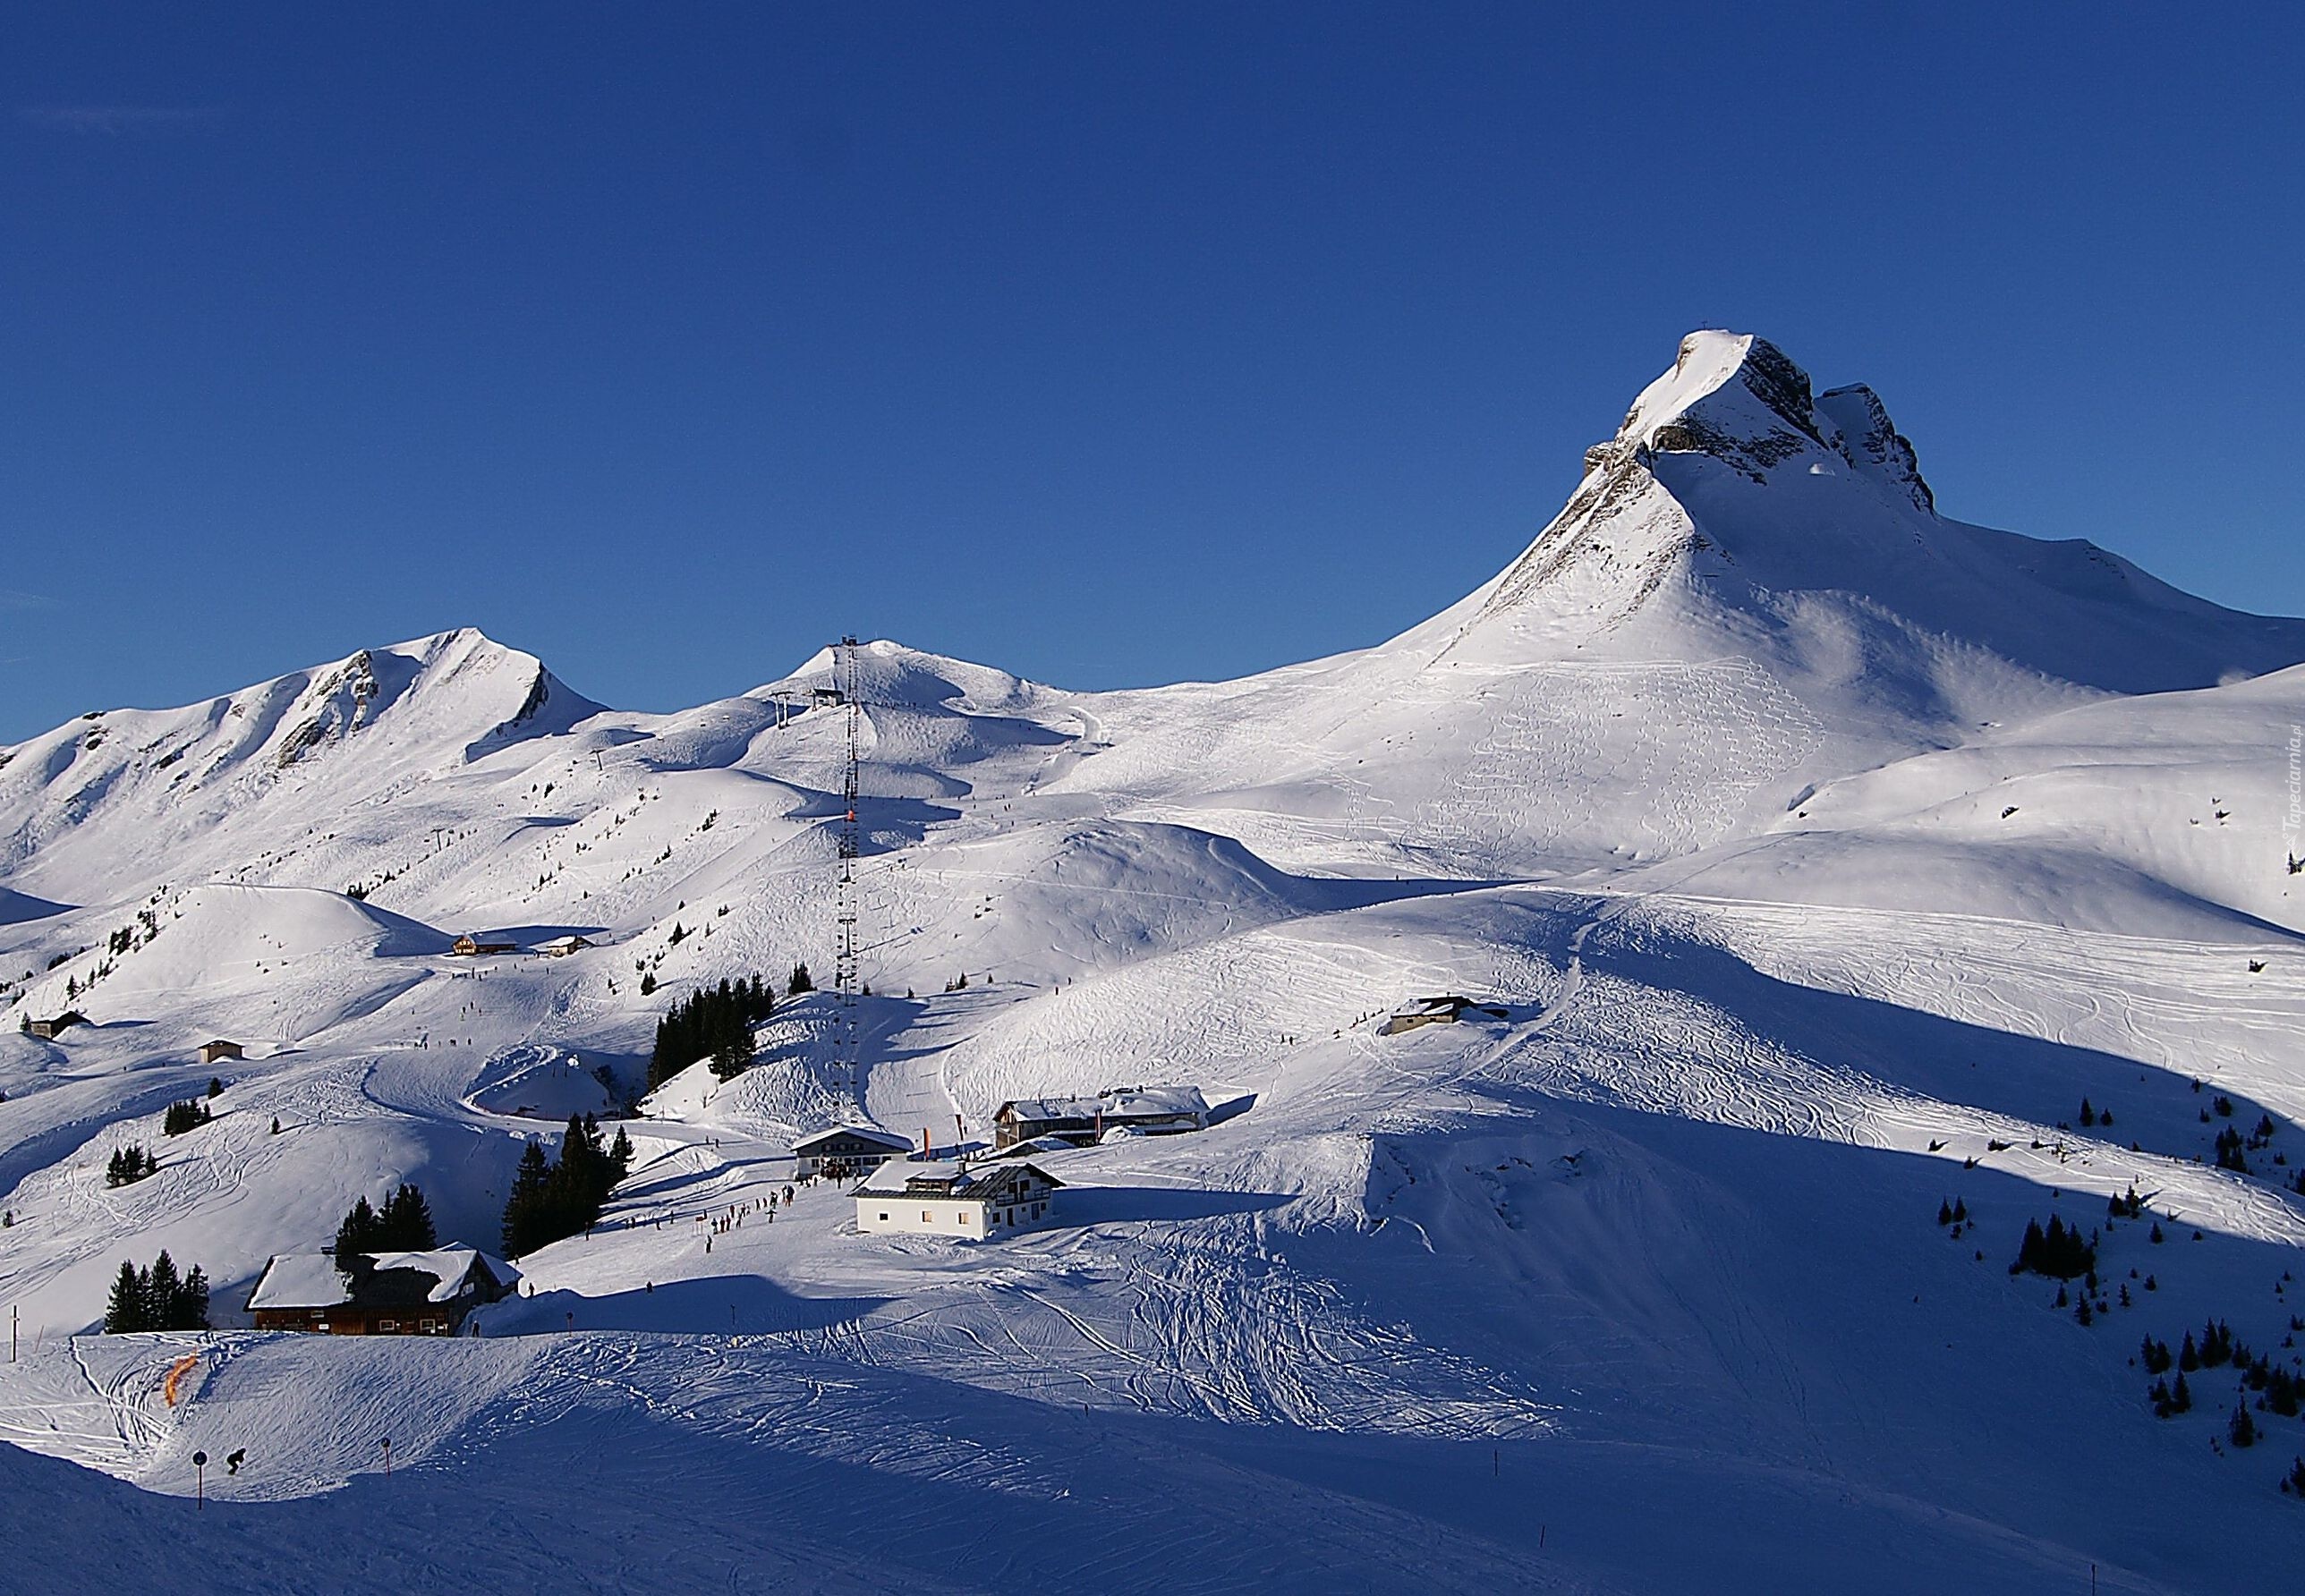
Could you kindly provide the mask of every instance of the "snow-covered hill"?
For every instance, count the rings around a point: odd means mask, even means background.
[[[2305,984],[2292,729],[2305,715],[2305,622],[2239,615],[2172,590],[2109,553],[1950,522],[1870,389],[1825,392],[1761,340],[1700,332],[1588,461],[1571,502],[1492,583],[1380,646],[1236,682],[1079,694],[882,641],[858,648],[863,996],[786,998],[735,1081],[693,1068],[650,1095],[607,1227],[520,1261],[538,1295],[488,1311],[481,1346],[374,1345],[274,1336],[90,1337],[119,1262],[158,1251],[205,1266],[228,1326],[268,1254],[323,1243],[349,1202],[417,1180],[452,1237],[489,1245],[519,1146],[570,1112],[633,1100],[667,1004],[727,976],[831,975],[849,717],[836,650],[745,694],[661,717],[608,710],[471,631],[374,650],[195,708],[96,715],[0,754],[0,1293],[21,1314],[28,1353],[0,1377],[0,1433],[163,1492],[190,1490],[189,1454],[250,1447],[200,1531],[217,1566],[258,1567],[284,1525],[319,1544],[330,1589],[451,1578],[464,1520],[614,1542],[617,1588],[1052,1584],[1058,1588],[2078,1589],[2259,1591],[2305,1508],[2275,1490],[2305,1423],[2267,1408],[2258,1447],[2233,1447],[2233,1369],[2194,1371],[2194,1412],[2156,1419],[2138,1346],[2222,1318],[2250,1348],[2293,1366],[2294,1253],[2305,1238]],[[856,1235],[836,1190],[778,1205],[796,1133],[859,1118],[939,1143],[982,1139],[1005,1099],[1189,1083],[1222,1108],[1209,1131],[1050,1154],[1061,1222],[992,1246]],[[155,1558],[164,1532],[110,1481],[0,1453],[21,1498],[118,1518]],[[2057,1215],[2100,1234],[2097,1290],[2008,1272],[2027,1221]],[[368,1433],[395,1435],[402,1523],[373,1574],[341,1548],[381,1491]],[[1449,991],[1502,1011],[1386,1037],[1395,1004]],[[770,1488],[781,1511],[700,1550],[659,1498],[730,1527]],[[216,1076],[215,1119],[172,1137],[161,1114]],[[106,1159],[132,1142],[159,1153],[156,1176],[107,1187]],[[157,1394],[183,1355],[200,1358],[186,1400]],[[45,1040],[16,1027],[72,1009],[88,1021]],[[458,958],[460,932],[532,952]],[[248,1057],[210,1067],[194,1049],[220,1036]]]

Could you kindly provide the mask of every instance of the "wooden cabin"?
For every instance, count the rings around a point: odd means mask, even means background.
[[[483,941],[469,934],[459,936],[452,945],[451,953],[458,956],[472,956],[508,954],[517,951],[516,944],[509,941]]]
[[[1396,1035],[1430,1024],[1459,1023],[1468,1011],[1498,1019],[1507,1018],[1509,1010],[1501,1006],[1482,1005],[1462,995],[1443,995],[1415,1000],[1392,1012],[1378,1029],[1381,1035]]]
[[[86,1023],[86,1017],[77,1011],[67,1011],[58,1015],[46,1019],[30,1019],[25,1023],[24,1029],[28,1034],[41,1040],[53,1040],[72,1026]]]
[[[972,1166],[950,1161],[884,1163],[855,1190],[857,1228],[861,1234],[933,1234],[969,1240],[985,1240],[1046,1220],[1054,1206],[1053,1193],[1063,1184],[1029,1161],[1006,1160]]]
[[[797,1140],[792,1146],[798,1176],[844,1180],[863,1175],[890,1159],[906,1158],[914,1150],[910,1139],[872,1127],[846,1125],[832,1127]]]
[[[199,1050],[199,1061],[204,1065],[212,1065],[222,1061],[244,1059],[243,1046],[231,1040],[215,1040],[203,1044]]]
[[[247,1303],[257,1329],[344,1335],[455,1335],[471,1310],[510,1295],[520,1276],[510,1265],[463,1245],[419,1252],[356,1255],[341,1264],[333,1252],[276,1255],[268,1262]]]
[[[589,939],[580,935],[571,934],[550,939],[538,945],[536,951],[548,957],[565,957],[574,953],[594,946]]]

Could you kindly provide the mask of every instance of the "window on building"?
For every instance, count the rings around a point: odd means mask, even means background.
[[[889,1212],[883,1211],[879,1213],[878,1218],[880,1222],[887,1222],[889,1218]]]
[[[399,1328],[398,1321],[391,1320],[384,1320],[379,1321],[379,1330],[386,1332],[396,1332]]]
[[[934,1221],[932,1212],[928,1210],[922,1210],[922,1223],[926,1224],[931,1224]]]

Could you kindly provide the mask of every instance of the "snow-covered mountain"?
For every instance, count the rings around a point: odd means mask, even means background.
[[[1699,332],[1587,461],[1571,501],[1491,583],[1390,642],[1238,681],[1080,694],[883,641],[857,649],[863,997],[787,1000],[733,1082],[694,1068],[651,1095],[608,1228],[522,1260],[537,1296],[489,1311],[479,1346],[87,1336],[122,1260],[166,1248],[207,1268],[229,1324],[268,1254],[324,1242],[352,1200],[419,1181],[451,1235],[488,1245],[522,1139],[629,1097],[668,1002],[725,977],[831,970],[849,717],[836,650],[743,695],[661,717],[608,709],[470,630],[374,650],[190,709],[96,714],[0,754],[0,1281],[36,1346],[0,1382],[0,1435],[174,1492],[189,1457],[263,1436],[260,1464],[208,1487],[280,1505],[222,1515],[225,1565],[262,1566],[263,1525],[335,1523],[312,1499],[371,1466],[344,1414],[392,1430],[414,1527],[393,1543],[404,1583],[472,1509],[648,1546],[648,1499],[694,1467],[713,1513],[773,1477],[788,1535],[736,1537],[726,1562],[825,1589],[858,1569],[928,1584],[1232,1590],[1239,1584],[1630,1589],[2056,1589],[2098,1564],[2108,1590],[2264,1590],[2270,1547],[2301,1522],[2274,1486],[2305,1425],[2267,1407],[2261,1447],[2233,1446],[2233,1367],[2194,1371],[2195,1412],[2156,1419],[2137,1348],[2219,1317],[2275,1368],[2294,1366],[2288,1272],[2305,1234],[2305,1029],[2293,730],[2305,716],[2305,622],[2242,615],[2176,592],[2110,553],[1951,522],[1870,389],[1826,391],[1760,339]],[[764,1221],[794,1134],[845,1119],[977,1140],[1004,1099],[1135,1084],[1195,1084],[1225,1111],[1206,1133],[1050,1154],[1062,1222],[993,1246],[857,1235],[827,1189]],[[2058,1215],[2101,1234],[2095,1288],[2008,1272],[2027,1221]],[[106,1482],[0,1456],[15,1490],[144,1524]],[[211,1125],[166,1137],[160,1114],[216,1074],[191,1050],[216,1036],[242,1042]],[[1479,996],[1503,1015],[1382,1035],[1395,1004],[1442,991]],[[450,956],[464,931],[527,947],[573,934],[592,945],[562,958]],[[155,1176],[107,1187],[106,1158],[132,1141],[162,1152]],[[609,1517],[538,1483],[584,1458]],[[668,1588],[713,1563],[688,1551],[625,1585]],[[199,1355],[191,1399],[164,1404],[160,1375]],[[90,1023],[43,1040],[16,1026],[71,1009]],[[2148,1217],[2106,1218],[2133,1186]]]

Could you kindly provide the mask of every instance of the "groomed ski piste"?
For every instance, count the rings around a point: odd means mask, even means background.
[[[2305,1437],[2229,1363],[2190,1371],[2190,1411],[2156,1417],[2139,1346],[2220,1322],[2275,1368],[2296,1369],[2305,1220],[2305,969],[2295,807],[2305,623],[2240,615],[2173,591],[2111,554],[1951,522],[1868,389],[1825,394],[1765,342],[1701,332],[1637,403],[1561,514],[1492,584],[1390,643],[1238,682],[1078,694],[882,641],[855,650],[862,754],[855,891],[866,995],[781,995],[795,962],[829,981],[849,718],[836,649],[745,695],[666,717],[608,710],[472,631],[378,649],[194,707],[96,714],[0,754],[0,1295],[17,1335],[0,1387],[8,1589],[804,1591],[2259,1592],[2284,1588],[2305,1536],[2305,1501],[2279,1489]],[[454,1340],[255,1332],[243,1306],[269,1255],[325,1245],[351,1201],[419,1183],[447,1241],[491,1250],[515,1159],[584,1111],[628,1131],[637,1157],[596,1229],[518,1258],[524,1287]],[[857,1233],[846,1184],[796,1182],[793,1140],[843,1122],[983,1145],[1006,1099],[1190,1084],[1217,1108],[1208,1129],[1036,1154],[1062,1186],[1050,1220],[988,1243]],[[692,989],[757,972],[780,993],[749,1071],[723,1082],[703,1062],[640,1096],[657,1019]],[[213,1282],[212,1332],[98,1334],[113,1278],[163,1249]],[[2010,1270],[2029,1219],[2098,1232],[2097,1287]],[[1396,1006],[1450,992],[1499,1012],[1385,1035]],[[161,1116],[216,1078],[211,1122],[171,1137]],[[108,1187],[106,1159],[132,1142],[158,1155],[151,1177]],[[18,1025],[72,1010],[87,1021],[45,1040]],[[463,933],[524,951],[458,957]]]

